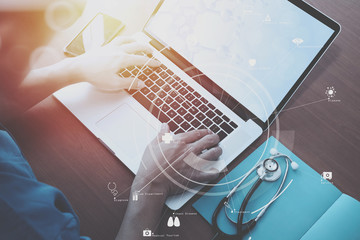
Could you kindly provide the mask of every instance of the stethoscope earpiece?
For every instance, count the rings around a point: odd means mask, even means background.
[[[292,170],[297,170],[299,167],[299,165],[289,157],[287,155],[281,154],[280,154],[276,148],[271,148],[270,151],[271,156],[270,158],[278,157],[282,156],[288,159],[289,161],[290,159],[291,165],[290,163]]]
[[[299,167],[299,166],[296,162],[292,161],[291,164],[291,166],[293,170],[297,170]]]
[[[270,154],[273,156],[275,156],[279,154],[278,150],[275,148],[271,148],[270,150]]]

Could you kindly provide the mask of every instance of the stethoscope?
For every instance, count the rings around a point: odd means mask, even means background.
[[[216,233],[212,240],[219,239],[235,239],[240,240],[243,236],[251,231],[255,226],[259,219],[263,216],[265,212],[269,207],[277,198],[279,196],[285,182],[288,173],[289,167],[289,160],[291,163],[291,167],[294,171],[300,166],[295,162],[288,156],[284,154],[279,153],[274,147],[270,151],[271,156],[266,159],[256,163],[244,176],[234,188],[229,192],[227,196],[222,199],[219,203],[212,216],[212,224],[216,231]],[[243,223],[244,214],[248,203],[253,194],[263,181],[271,182],[275,182],[280,178],[281,174],[281,170],[280,166],[276,160],[276,158],[283,158],[286,163],[286,169],[280,185],[276,192],[269,202],[265,205],[255,218]],[[236,191],[252,172],[254,172],[256,170],[258,178],[245,197],[240,207],[236,222],[230,218],[227,212],[227,207],[230,199]],[[217,221],[218,216],[220,211],[224,206],[225,210],[225,215],[230,221],[236,225],[237,233],[233,235],[227,234],[222,231],[219,227]]]

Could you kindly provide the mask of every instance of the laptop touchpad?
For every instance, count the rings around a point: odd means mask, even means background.
[[[128,104],[123,104],[105,117],[96,123],[97,127],[101,129],[105,134],[119,149],[122,153],[127,155],[129,157],[126,159],[120,159],[131,169],[130,165],[135,163],[127,163],[126,160],[130,159],[140,162],[143,153],[146,147],[154,138],[157,134],[157,130],[152,126],[143,118],[132,108]]]

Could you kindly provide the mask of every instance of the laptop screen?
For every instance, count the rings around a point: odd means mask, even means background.
[[[146,30],[154,37],[165,46],[169,46],[219,86],[263,122],[267,120],[333,34],[334,30],[288,1],[284,0],[260,1],[240,0],[165,0],[146,26]]]

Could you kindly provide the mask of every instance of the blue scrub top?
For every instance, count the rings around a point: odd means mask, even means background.
[[[91,238],[79,236],[79,220],[64,194],[56,188],[40,182],[36,178],[30,166],[23,156],[20,150],[15,142],[7,132],[0,130],[0,239],[13,240],[26,239],[33,240],[48,240],[57,239],[71,240],[76,239],[88,240]]]

